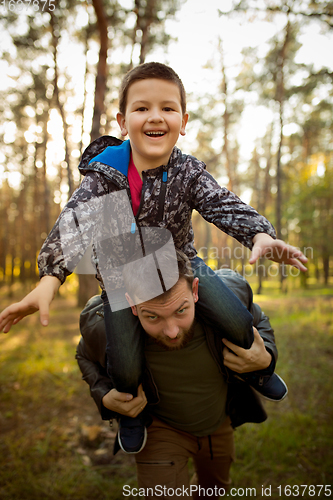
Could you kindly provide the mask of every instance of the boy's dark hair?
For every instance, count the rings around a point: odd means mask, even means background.
[[[182,81],[173,69],[161,63],[155,62],[151,62],[147,63],[144,63],[130,70],[124,77],[120,86],[119,95],[119,110],[122,115],[125,115],[127,103],[127,97],[129,88],[134,82],[154,78],[169,81],[175,83],[178,87],[180,92],[181,108],[184,115],[186,112],[186,93]]]
[[[190,262],[187,256],[182,252],[176,249],[172,251],[166,245],[158,254],[158,260],[153,249],[148,250],[146,255],[152,255],[154,259],[146,260],[142,259],[142,253],[129,264],[124,267],[123,274],[125,289],[134,302],[140,297],[143,289],[147,289],[151,290],[156,289],[156,268],[160,279],[163,290],[165,289],[164,284],[173,279],[174,285],[167,289],[161,294],[153,298],[166,299],[180,279],[185,279],[191,289],[194,278]],[[162,269],[159,269],[158,261],[162,263]]]

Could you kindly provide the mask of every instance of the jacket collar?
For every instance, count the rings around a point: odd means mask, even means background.
[[[90,171],[98,171],[113,176],[110,171],[110,168],[127,177],[131,151],[129,140],[123,142],[123,141],[111,136],[102,136],[94,141],[87,147],[82,156],[80,163],[78,167],[81,174],[85,175]],[[184,161],[181,151],[175,146],[171,154],[168,165],[173,165],[180,164]],[[162,167],[157,167],[156,169],[146,170],[145,174],[152,177],[157,175],[162,169]]]
[[[109,166],[113,168],[127,177],[129,161],[130,161],[131,149],[129,140],[128,140],[116,146],[110,146],[106,147],[103,152],[91,159],[88,165],[90,165],[95,162],[98,162]]]

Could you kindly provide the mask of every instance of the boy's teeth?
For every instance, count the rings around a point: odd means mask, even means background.
[[[153,136],[160,136],[164,135],[164,132],[147,132],[146,135]]]

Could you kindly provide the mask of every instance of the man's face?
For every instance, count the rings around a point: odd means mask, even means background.
[[[174,82],[153,78],[136,82],[131,85],[128,91],[126,111],[124,116],[118,112],[117,119],[123,136],[129,135],[134,163],[139,171],[158,167],[167,164],[174,146],[178,140],[179,134],[185,135],[185,131],[188,115],[183,115],[179,88]]]
[[[157,343],[170,350],[181,349],[191,337],[192,333],[191,329],[195,315],[195,304],[198,299],[198,278],[195,278],[191,287],[185,279],[180,279],[167,296],[165,300],[160,297],[131,307],[133,312],[139,319],[144,329],[149,336],[155,339]]]

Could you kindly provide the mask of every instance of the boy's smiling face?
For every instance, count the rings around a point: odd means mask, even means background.
[[[188,114],[183,115],[181,104],[180,92],[177,84],[166,80],[152,78],[134,82],[129,88],[125,116],[120,113],[117,114],[117,120],[123,136],[129,135],[134,163],[139,172],[167,164],[172,151],[180,134],[185,136],[185,130],[188,119]]]

